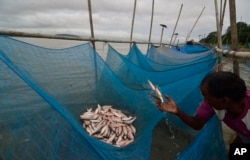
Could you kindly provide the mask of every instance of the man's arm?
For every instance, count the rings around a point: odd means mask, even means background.
[[[196,130],[198,130],[202,129],[205,124],[205,123],[209,120],[200,118],[197,116],[191,116],[187,114],[180,109],[172,98],[168,96],[164,96],[167,98],[167,102],[162,102],[158,101],[156,102],[156,106],[162,111],[171,113],[176,115],[177,116],[184,122],[191,127]]]

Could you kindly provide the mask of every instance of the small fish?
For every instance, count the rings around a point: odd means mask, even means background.
[[[127,120],[122,121],[127,124],[131,124],[135,121],[136,117],[131,118],[133,119]]]
[[[160,100],[162,102],[163,102],[163,98],[161,92],[160,92],[158,87],[156,87],[155,92],[157,96]]]
[[[96,109],[94,111],[91,107],[89,110],[88,108],[86,112],[80,115],[80,118],[83,124],[83,126],[88,134],[105,142],[112,145],[119,147],[125,146],[129,144],[133,141],[134,141],[134,137],[136,130],[134,126],[132,124],[136,118],[135,116],[128,116],[124,114],[121,110],[115,109],[108,105],[102,106],[98,104]]]
[[[164,102],[164,100],[162,94],[157,86],[154,86],[150,80],[148,80],[148,83],[150,87],[155,93],[156,95],[152,97],[157,98],[155,99],[162,101],[160,102]]]
[[[154,90],[155,90],[155,87],[149,79],[148,82],[148,83],[151,89]]]

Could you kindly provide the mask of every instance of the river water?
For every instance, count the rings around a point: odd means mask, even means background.
[[[151,152],[151,160],[167,160],[172,159],[186,148],[192,141],[194,137],[177,129],[172,127],[165,121],[167,120],[162,120],[156,127],[154,130],[152,139],[153,139],[152,143]],[[66,48],[88,42],[79,41],[63,40],[58,40],[35,38],[16,38],[29,43],[48,48],[53,48],[57,49]],[[239,59],[240,65],[240,75],[245,81],[249,89],[250,87],[250,59]],[[103,59],[105,59],[108,48],[108,43],[96,42],[96,51],[100,54]],[[129,44],[125,44],[111,43],[109,44],[122,54],[127,54],[129,50],[130,46]],[[228,71],[233,71],[232,63],[232,59],[227,57],[223,59],[223,70]],[[149,45],[142,44],[138,44],[139,49],[145,54]]]
[[[44,39],[38,38],[19,38],[17,39],[23,40],[27,42],[45,47],[52,48],[66,48],[71,46],[78,45],[84,43],[88,43],[86,42],[81,41],[63,40]],[[250,59],[239,58],[238,61],[239,61],[240,69],[240,75],[243,80],[245,80],[247,86],[250,90]],[[126,54],[125,55],[129,52],[130,44],[120,43],[111,43],[109,44],[122,54]],[[108,50],[108,43],[98,42],[95,43],[96,47],[96,50],[102,57],[104,59],[106,58],[106,54]],[[232,60],[232,58],[228,57],[223,57],[223,70],[226,71],[233,71]],[[146,53],[148,48],[148,44],[137,44],[142,53]]]

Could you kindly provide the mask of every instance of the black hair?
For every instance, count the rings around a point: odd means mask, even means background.
[[[216,72],[213,72],[205,76],[201,83],[201,86],[205,84],[207,84],[209,94],[217,98],[220,98],[227,97],[234,101],[238,101],[245,97],[245,96],[247,89],[245,82],[237,75],[231,72],[225,71],[220,71]]]

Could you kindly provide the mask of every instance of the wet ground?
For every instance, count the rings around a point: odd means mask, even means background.
[[[172,160],[181,152],[192,142],[193,138],[194,137],[182,131],[175,128],[171,127],[166,124],[165,120],[162,120],[157,126],[154,131],[153,136],[151,151],[151,160]]]

